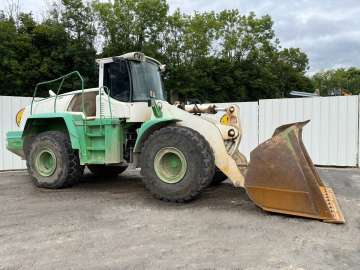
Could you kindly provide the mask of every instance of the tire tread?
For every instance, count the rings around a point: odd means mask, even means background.
[[[68,172],[67,176],[57,181],[52,184],[40,183],[37,180],[33,170],[31,168],[28,154],[26,161],[27,168],[29,173],[35,184],[39,187],[43,187],[57,189],[71,186],[77,182],[81,177],[83,173],[84,167],[80,165],[79,157],[77,152],[72,148],[71,143],[69,137],[65,133],[58,131],[47,131],[39,134],[33,139],[31,143],[28,147],[29,148],[28,153],[30,153],[37,144],[43,140],[47,139],[50,140],[54,140],[59,143],[63,147],[62,151],[64,151],[67,156],[68,164]]]
[[[143,176],[148,178],[144,182],[145,186],[155,198],[165,201],[172,202],[181,203],[193,200],[195,198],[200,194],[202,190],[209,186],[212,181],[215,170],[214,159],[213,152],[209,144],[201,134],[196,131],[186,127],[180,126],[168,126],[154,131],[148,138],[142,146],[141,157],[141,164],[148,161],[145,160],[146,156],[146,150],[152,142],[154,138],[157,138],[166,134],[178,134],[191,140],[191,144],[195,146],[198,149],[200,149],[200,155],[202,156],[203,166],[199,169],[201,170],[200,174],[199,185],[193,189],[191,193],[184,197],[180,199],[167,198],[158,193],[153,183],[155,180],[141,170]]]

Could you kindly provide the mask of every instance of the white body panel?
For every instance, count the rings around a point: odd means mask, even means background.
[[[110,98],[110,105],[109,103],[109,97],[103,93],[101,100],[103,108],[103,115],[101,116],[126,119],[127,122],[144,122],[149,119],[150,119],[152,110],[148,106],[147,102],[135,102],[131,103],[123,102]],[[55,97],[50,97],[48,98],[35,100],[33,104],[32,113],[35,114],[48,113],[55,112],[54,105]],[[68,109],[70,103],[75,94],[81,93],[81,90],[76,90],[78,91],[69,92],[63,95],[59,95],[56,100],[56,112],[66,112]],[[100,117],[100,98],[98,94],[96,97],[96,117]],[[22,122],[21,121],[22,129],[27,118],[30,113],[30,104],[26,108]],[[95,91],[98,92],[100,88],[92,88],[90,89],[85,89],[84,92],[91,92]],[[111,114],[110,111],[110,107],[111,105]],[[30,100],[31,103],[31,97]]]
[[[32,110],[32,114],[37,114],[55,112],[62,112],[66,111],[69,104],[73,96],[74,95],[64,95],[66,96],[59,95],[56,100],[56,109],[54,106],[55,101],[55,97],[52,97],[45,99],[37,101],[34,101]]]
[[[111,112],[110,114],[109,99],[107,95],[102,95],[102,102],[104,110],[104,116],[109,117],[111,116],[115,118],[125,118],[127,122],[144,122],[150,119],[152,111],[147,102],[135,102],[129,103],[123,102],[110,98]],[[97,116],[101,115],[98,113],[100,103],[98,95],[97,100]]]

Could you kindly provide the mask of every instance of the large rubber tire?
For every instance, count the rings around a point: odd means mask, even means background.
[[[79,157],[76,151],[72,149],[70,141],[68,136],[62,132],[58,131],[48,131],[39,134],[34,138],[28,148],[27,159],[27,165],[28,171],[35,185],[39,187],[46,188],[56,189],[70,186],[77,182],[81,177],[83,173],[84,167],[80,165]]]
[[[118,175],[122,173],[126,170],[128,166],[127,165],[121,166],[115,166],[97,165],[87,165],[88,169],[96,176],[98,177],[100,176],[113,177]]]
[[[225,181],[228,177],[221,171],[217,168],[216,167],[215,171],[211,184],[212,185],[217,185]]]
[[[189,201],[197,197],[203,189],[207,187],[211,182],[214,174],[214,156],[211,148],[207,141],[197,132],[187,127],[175,126],[168,126],[155,131],[145,142],[142,148],[140,160],[141,172],[143,176],[143,181],[146,187],[156,198],[167,201],[176,202],[184,202]],[[163,160],[158,161],[158,155],[162,155],[163,159],[167,155],[173,155],[174,153],[166,153],[166,151],[174,151],[180,161],[181,166],[175,167],[179,173],[174,175],[177,177],[167,179],[160,169]],[[186,171],[182,170],[186,164]]]

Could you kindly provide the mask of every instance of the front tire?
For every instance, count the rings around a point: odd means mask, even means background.
[[[71,186],[81,178],[83,171],[83,166],[80,165],[79,157],[76,151],[72,149],[70,141],[67,135],[59,131],[50,131],[41,133],[34,138],[29,146],[27,157],[27,166],[29,174],[36,186],[46,188],[56,189]]]
[[[203,189],[209,185],[213,178],[215,165],[213,153],[207,141],[197,132],[187,127],[175,126],[169,126],[155,131],[145,142],[143,146],[140,159],[141,171],[146,188],[157,198],[162,200],[174,202],[184,202],[189,201],[197,197]]]

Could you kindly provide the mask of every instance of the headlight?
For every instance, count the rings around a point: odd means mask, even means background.
[[[16,117],[16,122],[17,126],[20,126],[21,120],[22,120],[25,109],[26,108],[23,108],[17,112]]]

